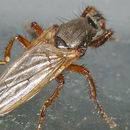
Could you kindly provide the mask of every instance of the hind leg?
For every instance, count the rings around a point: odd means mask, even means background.
[[[0,65],[3,65],[10,61],[10,52],[13,44],[15,40],[18,40],[25,48],[29,46],[30,44],[30,42],[26,39],[19,35],[15,36],[14,36],[7,46],[6,49],[4,59],[3,61],[0,61]]]

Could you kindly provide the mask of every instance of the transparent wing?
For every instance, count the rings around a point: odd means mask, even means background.
[[[63,67],[61,68],[62,65],[65,64],[66,60],[63,55],[65,54],[61,52],[56,51],[58,50],[52,46],[48,44],[39,43],[34,46],[33,47],[26,51],[3,73],[0,78],[0,113],[1,115],[7,113],[24,102],[29,99],[33,96],[38,92],[39,92],[41,88],[51,80],[55,78],[64,69]]]

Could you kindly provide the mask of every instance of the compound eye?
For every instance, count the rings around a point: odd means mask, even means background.
[[[90,17],[88,15],[87,19],[88,23],[93,27],[96,29],[98,29],[98,27]]]
[[[57,48],[65,49],[69,48],[65,42],[64,40],[57,36],[55,38],[55,44]]]

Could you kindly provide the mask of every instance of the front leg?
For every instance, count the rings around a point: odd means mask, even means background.
[[[69,66],[68,67],[66,70],[74,71],[84,75],[88,78],[91,91],[91,97],[96,104],[99,109],[99,110],[101,113],[103,117],[107,122],[110,126],[110,128],[112,128],[116,126],[117,124],[108,117],[105,113],[102,107],[98,101],[96,97],[96,90],[95,85],[93,79],[91,75],[87,69],[81,66],[72,64]]]
[[[102,35],[99,35],[96,39],[89,43],[90,48],[91,47],[95,47],[96,48],[102,45],[108,40],[109,40],[114,33],[115,32],[111,29],[107,29],[109,30],[105,30]]]

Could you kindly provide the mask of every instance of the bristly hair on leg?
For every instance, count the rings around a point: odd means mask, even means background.
[[[84,67],[84,68],[88,65],[85,63],[83,64],[79,65],[83,67]]]
[[[25,36],[27,36],[27,38],[29,38],[32,42],[35,38],[36,39],[37,36],[35,32],[31,27],[30,24],[24,24],[24,28],[26,29]],[[27,33],[26,34],[26,32],[27,32]],[[29,34],[29,35],[28,36],[28,34]]]

